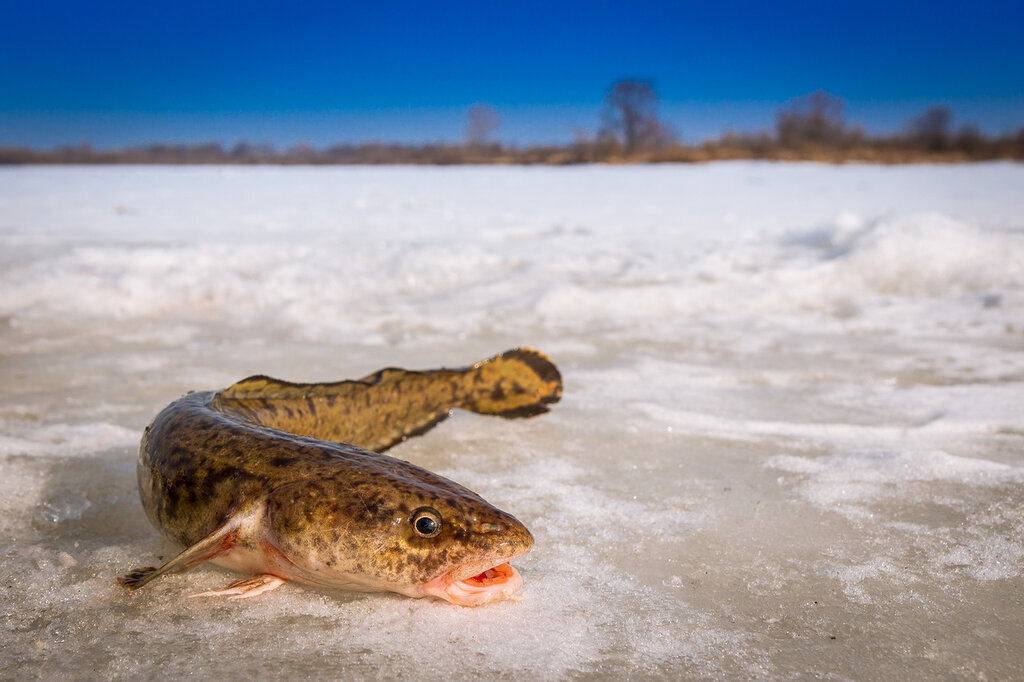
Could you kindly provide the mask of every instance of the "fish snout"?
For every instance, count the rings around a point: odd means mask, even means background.
[[[534,538],[528,529],[523,524],[518,524],[517,532],[519,544],[524,548],[524,553],[530,549],[534,543]]]
[[[530,532],[523,524],[513,517],[509,516],[507,520],[503,525],[502,537],[503,543],[512,547],[518,548],[519,553],[524,554],[529,551],[535,540]]]
[[[534,540],[532,535],[526,527],[514,517],[503,512],[486,520],[474,518],[470,529],[479,536],[485,536],[488,543],[495,543],[502,547],[512,547],[523,553],[532,547]]]

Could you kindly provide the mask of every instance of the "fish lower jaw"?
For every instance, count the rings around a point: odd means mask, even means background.
[[[518,571],[507,562],[481,571],[471,576],[460,579],[453,579],[452,572],[440,576],[424,584],[422,588],[425,595],[439,598],[454,604],[464,606],[477,606],[496,601],[511,599],[522,586],[523,581]]]

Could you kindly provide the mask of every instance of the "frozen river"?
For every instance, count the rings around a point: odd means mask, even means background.
[[[1001,679],[1024,677],[1024,166],[1010,164],[897,167],[726,163],[694,166],[542,168],[2,168],[0,180],[0,678],[290,677],[339,678],[783,677]],[[129,593],[114,584],[115,576],[177,551],[147,523],[137,496],[134,462],[142,429],[162,407],[188,390],[216,389],[256,372],[304,382],[359,377],[386,365],[422,368],[464,365],[516,346],[540,347],[562,368],[566,394],[549,415],[511,422],[462,413],[390,452],[464,483],[523,521],[537,538],[533,552],[517,562],[525,581],[521,600],[472,609],[393,595],[334,592],[289,584],[257,599],[233,602],[183,598],[228,582],[224,570],[206,566]]]

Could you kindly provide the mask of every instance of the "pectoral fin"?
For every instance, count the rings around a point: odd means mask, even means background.
[[[187,571],[204,562],[226,553],[231,550],[237,540],[239,521],[233,518],[195,544],[187,548],[162,566],[137,568],[117,579],[118,583],[129,589],[137,589],[164,573],[179,573]]]

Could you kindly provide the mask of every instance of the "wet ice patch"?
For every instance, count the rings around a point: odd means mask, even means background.
[[[840,538],[833,542],[825,573],[840,582],[848,598],[860,603],[873,603],[881,598],[934,602],[936,596],[923,596],[937,585],[952,585],[964,577],[976,580],[1006,580],[1024,577],[1024,509],[1012,501],[1024,480],[1024,468],[981,459],[955,456],[939,451],[871,451],[839,453],[815,458],[786,455],[773,456],[765,466],[787,474],[778,478],[779,485],[789,487],[794,478],[798,495],[821,509],[841,513],[867,535],[856,549]]]
[[[1008,507],[999,501],[987,509],[984,501],[944,499],[944,509],[926,523],[910,523],[892,519],[893,509],[877,508],[871,515],[856,516],[865,535],[856,543],[834,539],[818,567],[822,574],[837,581],[848,598],[855,603],[875,604],[885,601],[903,602],[916,601],[934,609],[945,600],[943,590],[963,590],[966,581],[1019,581],[1024,575],[1024,513],[1016,506]],[[919,498],[915,504],[921,508],[928,503]]]
[[[527,458],[532,460],[500,475],[483,473],[477,469],[446,470],[445,475],[474,489],[495,489],[510,501],[503,507],[521,509],[522,519],[531,519],[530,527],[550,535],[554,544],[589,544],[589,539],[597,537],[609,550],[627,545],[640,550],[645,542],[682,537],[698,529],[705,515],[685,499],[675,498],[622,497],[602,488],[587,477],[584,470],[567,459],[537,453]],[[599,573],[584,566],[574,566],[574,575],[589,576]],[[645,528],[641,536],[632,531],[636,528]]]
[[[890,557],[881,556],[872,558],[863,563],[854,564],[840,563],[827,570],[825,573],[842,584],[844,593],[854,602],[865,604],[873,603],[871,584],[882,583],[885,590],[890,591],[894,588],[904,590],[914,581],[904,567],[897,565],[896,561]],[[903,601],[905,596],[898,600]]]
[[[881,451],[846,452],[814,458],[780,454],[769,459],[765,466],[782,471],[801,475],[800,494],[806,499],[823,508],[855,516],[870,515],[868,505],[883,498],[896,496],[916,498],[929,493],[929,488],[916,489],[915,484],[947,482],[973,486],[991,486],[1024,482],[1024,468],[981,459],[954,456],[943,452]]]
[[[23,522],[19,517],[27,510],[36,507],[42,499],[45,482],[38,467],[25,459],[8,456],[0,456],[0,531],[13,533],[20,529]]]
[[[724,417],[704,413],[675,410],[656,404],[638,403],[636,407],[657,422],[666,424],[685,433],[704,435],[751,442],[780,437],[797,441],[824,442],[851,442],[868,440],[878,442],[890,441],[900,436],[904,430],[898,427],[834,423],[816,423],[778,422]]]
[[[0,512],[5,521],[0,523],[0,529],[13,529],[17,527],[16,519],[28,518],[26,512],[51,524],[80,518],[92,505],[85,490],[96,482],[91,480],[74,480],[61,484],[54,483],[54,478],[75,468],[67,465],[69,460],[95,458],[111,453],[131,464],[140,438],[138,431],[107,422],[96,422],[84,424],[46,423],[22,419],[0,419]],[[60,493],[51,494],[55,487]]]
[[[7,421],[4,425],[5,434],[0,435],[0,456],[90,456],[106,450],[130,447],[137,447],[140,435],[137,431],[109,423],[69,424],[37,424],[30,422]]]

